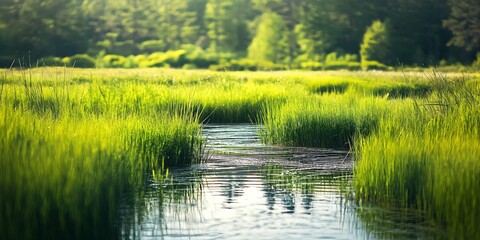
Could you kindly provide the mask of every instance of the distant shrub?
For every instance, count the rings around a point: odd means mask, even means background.
[[[387,63],[392,61],[391,50],[392,46],[391,41],[390,30],[390,26],[389,21],[383,22],[376,20],[367,29],[364,35],[363,40],[360,47],[361,59],[362,62],[367,61],[375,61],[383,63]]]
[[[126,61],[124,65],[125,68],[137,68],[138,66],[138,65],[135,60],[135,56],[133,55],[131,55],[126,58]]]
[[[480,52],[478,52],[476,56],[476,59],[472,64],[473,67],[480,68]]]
[[[228,70],[235,71],[244,71],[246,70],[251,71],[255,71],[259,70],[260,66],[259,67],[260,63],[259,62],[251,59],[241,59],[237,60],[233,60],[229,62],[227,65]]]
[[[113,43],[112,48],[107,52],[125,56],[126,56],[134,54],[137,52],[138,52],[138,48],[136,44],[132,40],[128,40],[126,41],[117,41]]]
[[[78,54],[68,58],[61,59],[63,60],[61,61],[70,66],[71,66],[79,68],[94,68],[95,66],[95,59],[86,54]]]
[[[178,50],[174,51],[169,51],[165,53],[165,62],[169,65],[176,68],[182,67],[184,65],[188,63],[186,59],[186,51],[184,50]]]
[[[145,41],[140,44],[139,46],[140,50],[141,50],[148,53],[160,52],[165,50],[165,43],[161,40],[148,40],[150,41]]]
[[[178,68],[183,66],[183,65],[187,63],[186,56],[186,51],[184,50],[175,50],[177,51],[157,52],[149,55],[145,58],[141,57],[136,60],[139,60],[138,65],[141,67],[173,67]]]
[[[50,57],[45,57],[38,60],[38,66],[64,66],[64,63],[63,63],[61,58],[57,57],[49,56]]]
[[[337,61],[332,61],[334,62],[328,62],[328,63],[324,65],[324,69],[327,70],[352,70],[350,71],[360,70],[362,69],[361,64],[358,62]]]
[[[64,64],[66,66],[71,66],[71,57],[65,57],[61,59],[62,64]]]
[[[376,61],[362,61],[361,66],[362,69],[365,70],[389,70],[389,67],[386,65]]]
[[[135,64],[139,67],[147,67],[142,64],[146,61],[147,57],[146,55],[137,55],[133,57],[133,60]]]
[[[330,62],[337,61],[337,54],[336,52],[332,52],[328,54],[327,54],[325,58],[325,62],[327,63]]]
[[[182,69],[186,69],[189,70],[194,69],[198,69],[198,67],[194,64],[189,63],[184,65],[183,65]]]
[[[324,70],[353,70],[351,71],[357,70],[361,70],[361,66],[359,62],[358,61],[358,56],[355,54],[347,54],[341,55],[335,52],[333,52],[328,54],[325,58],[325,63],[323,67]]]
[[[109,68],[126,68],[127,62],[128,61],[126,57],[118,55],[105,55],[102,59],[102,67]]]
[[[441,60],[440,60],[438,65],[441,66],[448,66],[448,62],[444,59],[443,59]]]
[[[304,62],[300,63],[300,68],[304,70],[322,70],[323,68],[323,63],[314,61],[306,61],[308,62]]]
[[[247,58],[244,59],[232,60],[229,62],[223,62],[217,65],[211,65],[210,68],[211,70],[220,71],[224,70],[229,71],[265,71],[280,70],[284,68],[282,65],[273,63],[268,61],[259,61],[251,59],[245,59]]]
[[[193,64],[198,68],[207,68],[212,65],[218,64],[221,58],[222,58],[221,55],[216,54],[207,52],[202,49],[201,48],[194,45],[185,45],[181,47],[187,51],[186,55],[186,59],[189,64]]]

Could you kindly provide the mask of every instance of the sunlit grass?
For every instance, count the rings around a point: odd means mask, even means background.
[[[288,145],[333,148],[348,148],[355,137],[359,137],[367,135],[376,130],[379,121],[387,112],[388,108],[399,103],[390,101],[384,98],[368,97],[359,98],[355,95],[342,95],[332,94],[289,102],[283,105],[272,105],[268,106],[261,116],[264,126],[261,135],[263,141],[269,143]]]
[[[202,161],[203,142],[200,129],[202,123],[263,123],[261,133],[262,141],[273,144],[347,149],[354,145],[357,156],[354,183],[356,200],[412,206],[429,213],[438,223],[447,226],[450,232],[467,237],[478,237],[473,231],[479,215],[477,204],[479,144],[479,93],[478,75],[471,74],[473,80],[452,82],[442,76],[415,73],[349,72],[232,72],[186,71],[157,69],[107,70],[51,68],[7,70],[0,76],[0,155],[0,198],[0,238],[110,238],[119,234],[115,227],[116,203],[123,192],[141,186],[153,176],[160,181],[167,175],[167,167],[187,165]]]
[[[138,105],[126,106],[104,90],[111,87],[100,83],[87,86],[71,86],[61,81],[45,87],[42,81],[30,75],[24,75],[15,81],[22,81],[22,84],[3,84],[0,109],[1,114],[0,125],[0,164],[2,172],[0,176],[1,201],[0,206],[0,237],[8,239],[36,239],[40,238],[99,239],[119,237],[119,231],[116,227],[117,205],[119,198],[124,192],[144,185],[152,176],[159,180],[168,176],[167,167],[186,165],[201,161],[203,144],[198,117],[188,107],[172,106],[173,112],[147,110]]]
[[[358,162],[356,163],[354,180],[357,199],[361,201],[385,202],[399,206],[405,206],[414,207],[425,212],[439,223],[447,227],[448,232],[451,237],[458,238],[471,239],[479,237],[476,227],[479,220],[480,210],[478,203],[480,180],[479,162],[480,156],[480,100],[479,92],[469,87],[462,81],[451,81],[441,76],[435,76],[436,80],[435,87],[436,91],[429,99],[417,102],[416,107],[399,110],[382,121],[378,132],[358,141],[356,146]]]

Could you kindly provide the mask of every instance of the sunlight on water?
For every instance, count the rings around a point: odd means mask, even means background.
[[[217,125],[204,127],[210,160],[206,163],[172,170],[175,179],[171,183],[160,185],[153,183],[144,191],[137,193],[139,200],[134,203],[124,203],[121,208],[122,216],[121,224],[123,237],[149,239],[165,238],[232,239],[285,239],[300,238],[311,239],[316,238],[331,239],[414,238],[437,238],[441,236],[438,231],[421,222],[419,216],[407,211],[367,208],[359,209],[349,199],[352,161],[347,152],[334,150],[297,148],[286,148],[262,145],[259,140],[256,126],[248,125]]]

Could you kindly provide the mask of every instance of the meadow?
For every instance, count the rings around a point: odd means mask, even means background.
[[[445,226],[451,235],[466,238],[479,237],[475,227],[480,215],[479,199],[480,174],[478,163],[480,156],[480,74],[450,74],[410,72],[355,72],[343,71],[311,72],[295,71],[273,72],[217,72],[198,70],[144,69],[77,69],[45,68],[3,70],[0,80],[0,136],[0,237],[5,239],[22,238],[110,238],[120,233],[114,221],[118,210],[114,207],[126,191],[141,188],[150,180],[167,181],[171,177],[168,169],[205,161],[201,125],[211,123],[261,123],[260,137],[268,144],[346,149],[354,152],[355,162],[353,182],[354,196],[359,205],[368,203],[409,207],[425,212],[439,224]]]

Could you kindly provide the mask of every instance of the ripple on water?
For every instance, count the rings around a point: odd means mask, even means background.
[[[134,203],[123,204],[121,224],[125,236],[144,238],[211,239],[290,239],[295,238],[318,239],[425,238],[438,238],[437,230],[424,224],[418,224],[418,215],[401,215],[396,210],[367,208],[359,210],[352,201],[347,200],[352,168],[352,159],[346,151],[325,149],[266,146],[261,143],[257,133],[257,125],[206,125],[203,131],[209,156],[209,162],[185,168],[171,169],[174,179],[171,183],[153,184],[139,194]]]

